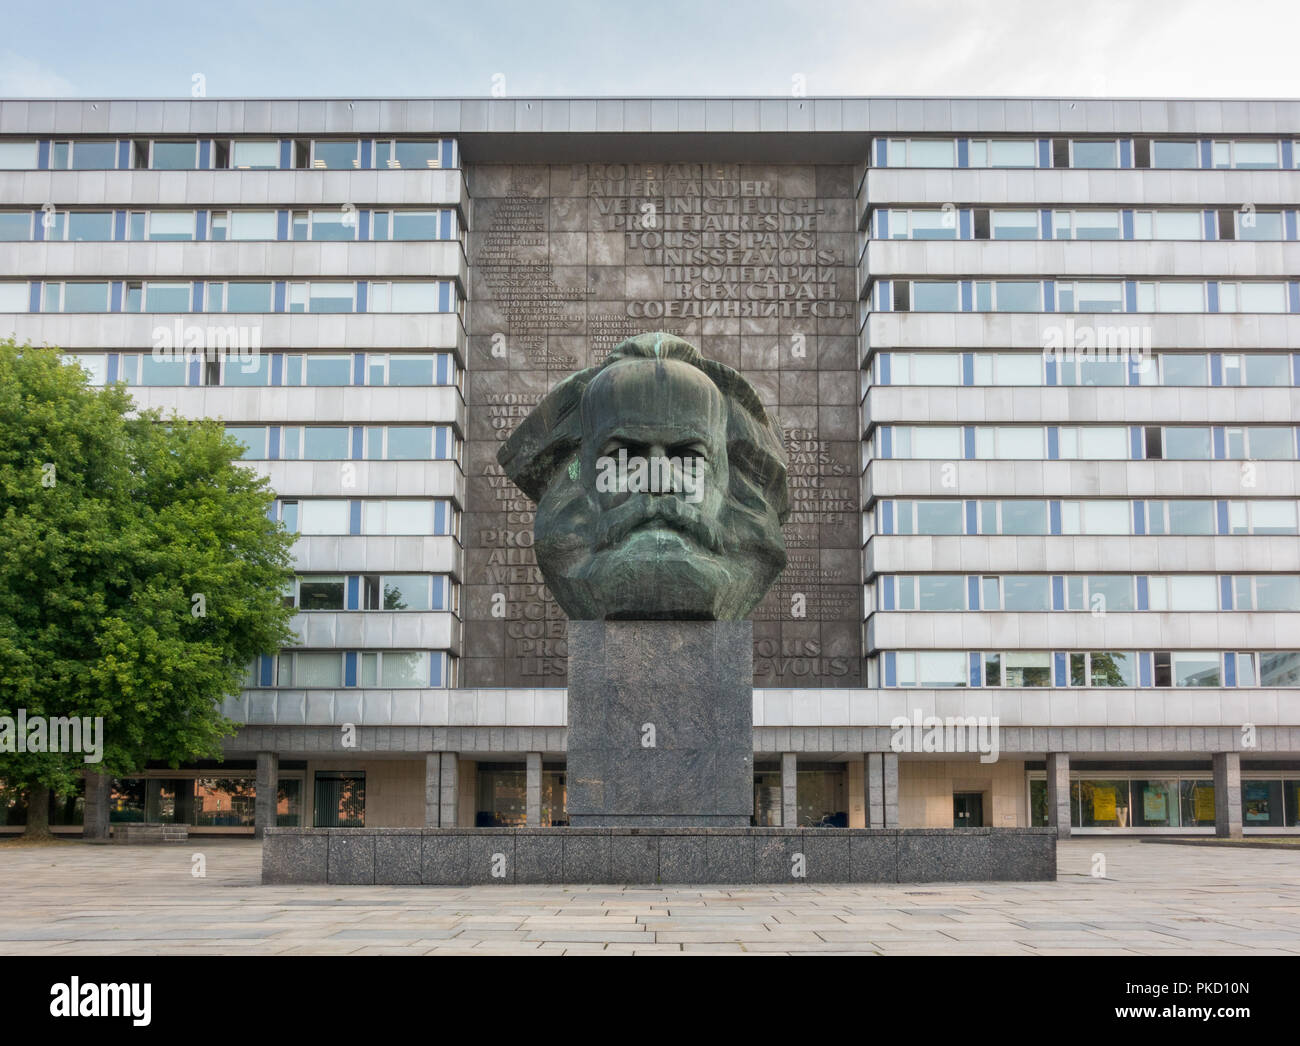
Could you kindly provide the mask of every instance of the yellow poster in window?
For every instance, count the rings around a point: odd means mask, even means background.
[[[1116,788],[1095,788],[1093,792],[1093,821],[1112,821],[1117,819],[1117,809]]]
[[[1196,788],[1194,792],[1194,803],[1195,817],[1198,822],[1213,822],[1215,818],[1215,803],[1213,786]]]

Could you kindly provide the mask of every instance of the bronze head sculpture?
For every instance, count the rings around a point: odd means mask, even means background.
[[[574,374],[555,387],[525,419],[501,448],[497,457],[509,478],[537,504],[533,546],[547,586],[571,619],[744,619],[787,562],[781,526],[788,514],[787,469],[781,432],[748,382],[732,368],[705,358],[691,344],[666,333],[647,333],[622,342],[600,365]]]

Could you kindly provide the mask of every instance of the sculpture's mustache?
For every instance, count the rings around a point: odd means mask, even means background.
[[[597,519],[594,551],[599,552],[622,542],[629,534],[648,523],[659,522],[684,534],[709,551],[720,554],[725,550],[720,529],[692,506],[673,495],[634,494],[619,505],[602,513]]]

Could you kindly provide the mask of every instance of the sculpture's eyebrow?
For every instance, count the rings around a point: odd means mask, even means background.
[[[707,443],[715,442],[707,428],[688,422],[666,425],[620,423],[609,429],[598,433],[599,440],[602,444],[612,439],[617,439],[644,444],[659,442],[674,444],[697,441]]]

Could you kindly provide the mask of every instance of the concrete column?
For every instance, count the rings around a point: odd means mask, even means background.
[[[1048,753],[1046,765],[1047,782],[1047,825],[1057,828],[1057,837],[1062,839],[1071,838],[1071,795],[1069,761],[1068,753],[1058,753]]]
[[[899,784],[898,755],[893,752],[868,753],[866,772],[868,828],[899,828]]]
[[[266,827],[274,827],[276,823],[278,792],[278,754],[273,752],[259,752],[257,756],[254,838],[263,838]]]
[[[1216,823],[1216,837],[1241,839],[1243,819],[1240,762],[1240,754],[1235,752],[1213,754],[1213,773]]]
[[[425,787],[424,826],[432,828],[439,827],[440,803],[441,753],[426,753],[425,772]]]
[[[456,827],[458,822],[459,786],[459,766],[458,753],[444,751],[441,755],[441,780],[439,792],[439,804],[440,810],[439,823],[440,827]]]
[[[540,826],[542,818],[542,758],[541,753],[526,753],[526,826]]]
[[[793,753],[783,753],[781,759],[782,801],[782,827],[796,827],[798,823],[797,788],[797,755]]]
[[[866,798],[865,763],[863,758],[849,759],[847,766],[848,798],[848,828],[867,828],[866,813]]]
[[[83,840],[105,842],[109,840],[110,835],[109,812],[109,801],[112,779],[109,775],[87,772],[84,777]]]

